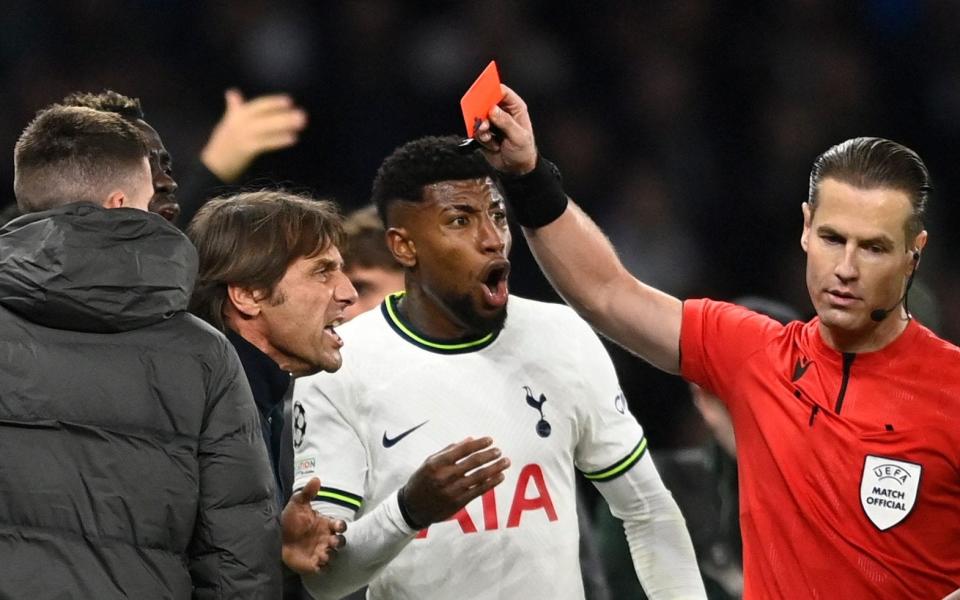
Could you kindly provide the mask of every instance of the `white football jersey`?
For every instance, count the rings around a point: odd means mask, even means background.
[[[370,584],[369,597],[395,600],[433,598],[583,598],[576,508],[575,467],[595,482],[613,479],[637,463],[647,448],[642,429],[627,408],[610,359],[595,333],[569,307],[510,297],[505,327],[498,333],[457,343],[435,342],[412,329],[396,312],[397,295],[392,295],[381,306],[338,328],[344,341],[343,366],[337,373],[320,373],[297,381],[294,396],[295,490],[303,487],[312,476],[320,476],[323,486],[314,505],[321,513],[325,502],[356,509],[356,519],[390,497],[430,455],[463,438],[489,436],[511,462],[505,481],[449,520],[424,529]]]

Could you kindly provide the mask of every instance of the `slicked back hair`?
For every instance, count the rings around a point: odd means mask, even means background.
[[[872,189],[885,188],[903,191],[909,197],[912,207],[912,212],[905,225],[906,240],[909,245],[923,229],[923,217],[929,196],[933,189],[927,167],[916,152],[898,143],[886,139],[874,137],[860,137],[847,140],[828,149],[815,160],[810,174],[808,198],[811,212],[815,211],[819,184],[826,178],[832,178],[860,189]]]
[[[143,120],[144,114],[139,99],[126,96],[108,89],[100,93],[80,92],[71,93],[62,100],[61,105],[68,106],[84,107],[118,114],[130,121]]]
[[[83,201],[102,204],[113,190],[119,189],[135,189],[142,174],[143,161],[148,155],[145,138],[135,126],[119,115],[84,107],[53,106],[39,112],[22,133],[16,144],[14,152],[14,190],[20,212],[26,213],[39,211],[74,202]]]
[[[424,186],[444,181],[461,181],[489,177],[499,186],[499,180],[495,171],[478,150],[460,148],[461,138],[454,136],[437,137],[429,136],[409,142],[397,148],[385,159],[379,168],[373,183],[372,200],[385,227],[390,227],[388,207],[396,201],[420,202],[423,198]]]
[[[290,264],[301,257],[311,258],[325,251],[332,245],[339,246],[343,239],[342,217],[334,203],[291,192],[265,190],[243,193],[211,200],[200,209],[187,228],[187,234],[199,253],[199,273],[190,304],[190,311],[222,331],[227,331],[223,313],[227,297],[227,285],[234,285],[261,292],[268,298],[273,296],[275,288]]]

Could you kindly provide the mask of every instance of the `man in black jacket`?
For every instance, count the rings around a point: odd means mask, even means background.
[[[288,412],[293,377],[311,374],[321,370],[334,371],[341,367],[340,342],[334,327],[343,321],[343,311],[356,301],[356,292],[344,273],[338,247],[342,233],[341,218],[334,204],[280,191],[260,191],[213,200],[199,212],[186,231],[201,256],[199,274],[189,310],[226,334],[237,350],[261,414],[264,435],[280,490],[281,504],[289,497],[291,481],[283,482],[281,442],[285,399]],[[292,444],[287,455],[292,466]],[[291,445],[293,432],[287,432]]]
[[[260,191],[213,200],[200,210],[186,231],[200,253],[199,279],[189,306],[191,311],[224,333],[237,351],[261,416],[261,428],[276,479],[278,506],[284,506],[284,562],[293,571],[284,571],[283,598],[307,597],[296,574],[312,574],[324,568],[344,539],[345,522],[316,515],[309,504],[319,488],[319,480],[291,499],[290,495],[293,476],[293,447],[297,422],[291,412],[292,378],[323,370],[334,371],[340,367],[340,340],[333,328],[343,320],[343,311],[356,301],[356,292],[343,272],[338,246],[342,233],[341,218],[334,204],[280,191]]]
[[[147,210],[159,214],[172,223],[186,223],[207,199],[210,190],[226,182],[235,182],[253,159],[261,153],[285,147],[295,141],[296,133],[305,122],[305,114],[284,94],[260,97],[245,101],[237,90],[229,90],[226,95],[227,109],[192,171],[204,173],[208,184],[204,190],[195,186],[187,191],[185,202],[178,202],[178,185],[173,176],[173,161],[157,131],[147,122],[139,99],[106,90],[100,93],[74,92],[63,99],[62,106],[89,108],[119,115],[137,128],[146,141],[153,185],[153,194]],[[260,361],[254,348],[235,335],[227,333],[241,360],[259,410],[270,459],[276,476],[278,463],[276,457],[282,420],[273,418],[272,411],[280,405],[289,375],[265,367],[269,362]],[[335,535],[346,525],[323,522],[328,531],[307,527],[314,535],[302,535],[284,545],[283,560],[293,569],[305,567],[311,570],[328,559],[327,551],[341,539]],[[287,519],[295,519],[306,503],[303,499],[293,498],[289,509],[283,513]],[[277,499],[288,500],[281,492],[277,486]],[[270,253],[273,248],[263,248],[263,253]],[[317,518],[306,521],[317,524]]]
[[[15,191],[22,216],[0,230],[0,560],[0,598],[277,598],[280,590],[280,542],[273,478],[259,431],[258,416],[238,360],[227,339],[185,311],[197,268],[197,254],[187,239],[160,216],[146,212],[153,190],[144,135],[122,117],[85,108],[55,106],[40,113],[21,135],[15,150]]]

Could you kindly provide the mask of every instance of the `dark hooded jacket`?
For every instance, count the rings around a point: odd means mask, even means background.
[[[261,434],[257,411],[235,352],[223,335],[185,311],[197,269],[196,251],[181,233],[158,216],[132,209],[105,209],[89,204],[73,204],[18,218],[0,229],[0,598],[52,599],[173,598],[277,598],[280,594],[280,536],[273,478]]]

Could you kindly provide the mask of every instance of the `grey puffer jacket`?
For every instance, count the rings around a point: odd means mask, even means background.
[[[0,229],[0,597],[29,599],[276,598],[280,596],[280,536],[273,480],[253,400],[236,354],[224,336],[185,311],[197,269],[197,255],[187,239],[159,216],[131,209],[104,209],[87,203],[71,205],[18,218]]]

